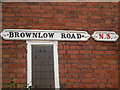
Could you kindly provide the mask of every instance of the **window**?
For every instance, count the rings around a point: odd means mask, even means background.
[[[27,81],[28,87],[31,86],[33,87],[31,88],[59,88],[59,79],[58,62],[58,55],[57,42],[52,42],[48,41],[50,42],[38,41],[27,41],[27,52],[28,50],[27,55]]]

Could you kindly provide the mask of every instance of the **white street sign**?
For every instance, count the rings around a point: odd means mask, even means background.
[[[91,36],[97,41],[117,41],[117,40],[119,37],[115,32],[111,31],[95,31],[93,35]]]
[[[90,37],[90,35],[85,31],[73,31],[67,30],[69,31],[61,30],[36,30],[32,29],[34,30],[22,29],[6,29],[1,33],[1,37],[3,37],[3,39],[8,40],[51,40],[66,41],[87,41]]]

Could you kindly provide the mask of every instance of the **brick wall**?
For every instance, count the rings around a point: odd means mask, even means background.
[[[53,2],[49,3],[50,2],[33,3],[27,2],[17,3],[13,2],[11,3],[5,2],[7,3],[3,3],[3,20],[2,25],[3,23],[3,29],[43,29],[50,30],[48,29],[55,30],[78,30],[78,31],[82,30],[86,31],[91,35],[95,31],[114,31],[118,34],[118,3],[85,3],[81,2],[71,3],[57,3]],[[65,41],[63,42],[59,42],[59,63],[60,81],[61,87],[66,88],[118,88],[118,54],[119,56],[118,50],[119,40],[116,42],[100,42],[94,41],[91,37],[88,41],[84,42],[69,42]],[[3,88],[7,87],[7,85],[6,84],[10,82],[10,78],[16,78],[15,83],[17,83],[20,88],[26,86],[26,74],[27,70],[26,67],[27,63],[26,50],[26,42],[24,41],[8,41],[2,40],[3,45],[2,49],[3,73]]]

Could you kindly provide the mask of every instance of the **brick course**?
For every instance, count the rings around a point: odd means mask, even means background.
[[[79,31],[83,30],[88,32],[89,34],[93,34],[94,31],[114,31],[118,34],[118,3],[116,2],[111,3],[109,2],[104,3],[96,2],[91,3],[75,2],[74,3],[70,2],[69,3],[47,2],[32,3],[28,2],[7,2],[3,4],[2,8],[3,12],[3,17],[2,21],[3,29],[31,29],[60,30],[75,30]],[[59,63],[60,84],[63,85],[60,87],[67,88],[118,88],[118,66],[119,44],[119,40],[116,42],[96,42],[91,37],[88,41],[84,42],[76,42],[60,41],[58,45]],[[17,83],[19,88],[23,88],[26,84],[26,80],[27,74],[26,76],[27,69],[26,42],[24,41],[10,41],[2,40],[2,63],[3,71],[2,69],[3,86],[4,88],[8,87],[5,85],[10,82],[10,78],[16,78],[15,83]]]

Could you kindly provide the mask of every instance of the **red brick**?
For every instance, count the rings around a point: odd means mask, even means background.
[[[15,16],[15,13],[3,13],[4,16],[11,16],[11,17]]]
[[[65,19],[63,20],[65,23],[69,23],[71,21],[69,19]]]
[[[50,11],[54,8],[51,6],[41,6],[41,9],[47,10],[51,10]],[[38,7],[38,6],[37,5],[37,7]]]
[[[83,65],[83,68],[90,68],[90,65]]]
[[[64,46],[60,45],[58,46],[58,50],[63,49],[63,47]]]
[[[37,6],[33,5],[35,6],[31,5],[28,7],[31,9],[35,9],[33,10],[38,9],[40,9],[40,6]]]
[[[106,58],[108,59],[112,59],[115,60],[113,59],[118,60],[118,56],[114,55],[110,55]]]
[[[94,62],[91,60],[80,60],[80,63],[85,64],[92,64]]]
[[[107,73],[117,74],[118,72],[118,70],[106,70]]]
[[[10,83],[10,79],[5,79],[5,78],[1,81],[4,83]]]
[[[92,68],[97,68],[97,65],[92,64],[91,67]]]
[[[20,88],[24,88],[28,85],[24,84],[18,84],[18,86],[16,87]]]
[[[82,83],[93,83],[94,81],[94,79],[82,79]]]
[[[15,25],[27,25],[27,22],[21,21],[23,22],[16,22]]]
[[[96,73],[106,73],[107,71],[108,70],[101,69],[97,69],[93,71]]]
[[[118,82],[117,84],[112,84],[112,88],[119,88]]]
[[[105,84],[99,84],[99,88],[105,88]]]
[[[94,60],[93,63],[96,64],[104,64],[106,62],[103,60]]]
[[[116,51],[105,51],[105,54],[116,54]]]
[[[24,69],[13,69],[15,70],[11,72],[18,73],[26,73],[26,69],[22,68]]]
[[[93,54],[104,54],[104,51],[93,51]]]
[[[17,58],[25,58],[26,54],[22,53],[23,54],[17,54]]]
[[[25,59],[14,59],[10,62],[22,64],[23,63],[27,63],[27,60]]]
[[[59,53],[58,57],[59,59],[63,58],[64,55],[60,55]]]
[[[81,27],[89,27],[89,24],[80,24],[79,22],[78,26]],[[80,18],[84,18],[84,16],[80,16]]]
[[[78,83],[82,80],[80,79],[68,79],[68,82],[71,83]]]
[[[110,84],[106,84],[106,88],[112,88],[112,85]]]
[[[66,51],[64,50],[59,50],[59,52],[57,53],[62,54],[66,54]]]
[[[60,79],[60,83],[67,83],[68,82],[67,79]]]
[[[67,7],[69,6],[63,8],[66,10],[76,10],[78,8],[74,7]]]
[[[71,68],[71,64],[65,64],[65,68]]]
[[[83,69],[82,68],[81,73],[93,73],[93,70],[91,69]]]
[[[84,84],[80,84],[80,88],[85,88],[87,86]]]
[[[119,62],[116,60],[109,60],[109,63],[108,60],[105,60],[105,63],[108,64],[117,64]]]
[[[27,82],[26,79],[15,79],[14,83],[26,83]]]
[[[53,17],[58,18],[65,18],[65,15],[61,14],[57,14]]]
[[[78,68],[78,65],[77,64],[73,64],[72,63],[71,68]]]
[[[16,74],[10,74],[10,76],[8,77],[12,78],[16,78]]]
[[[65,59],[69,59],[70,57],[70,55],[63,55],[63,56]]]
[[[26,68],[26,64],[21,64],[17,63],[19,64],[10,64],[10,68]]]
[[[108,81],[105,79],[98,79],[93,82],[97,83],[106,83]]]
[[[73,88],[79,88],[79,84],[73,84]]]
[[[46,18],[50,18],[54,16],[51,14],[42,14],[41,17]]]
[[[86,79],[87,78],[91,78],[93,76],[90,74],[85,74]]]
[[[11,25],[9,26],[14,25],[16,24],[13,22],[2,22],[3,25]]]
[[[4,75],[0,75],[0,79],[2,76],[3,78],[7,78],[12,77],[8,74],[2,74]]]
[[[107,56],[101,55],[95,55],[95,59],[103,59],[107,58]]]
[[[91,51],[89,50],[80,50],[80,54],[91,54]]]
[[[67,83],[66,88],[73,88],[73,84],[68,84]]]
[[[80,69],[68,69],[68,73],[80,73]]]
[[[3,65],[2,63],[2,68],[9,68],[9,64],[5,63]]]
[[[55,6],[54,8],[56,9],[63,10],[65,8],[61,6]]]
[[[110,69],[118,69],[118,65],[110,65]]]
[[[5,49],[12,48],[16,48],[16,45],[2,45],[2,48],[7,48]]]
[[[72,78],[77,78],[78,80],[79,76],[78,74],[72,74],[72,76],[71,74]]]
[[[105,64],[104,63],[103,68],[110,68],[109,65],[110,64]]]
[[[60,76],[59,74],[60,78],[65,78],[65,74],[61,73],[60,72]]]
[[[93,18],[93,16],[89,18],[94,19],[101,19],[101,16],[94,16]]]
[[[93,88],[93,84],[85,84],[86,88]]]
[[[77,50],[67,50],[67,53],[70,54],[79,54],[79,51]]]
[[[66,79],[67,78],[71,78],[73,76],[70,74],[65,74]]]
[[[60,71],[59,69],[60,73],[67,73],[67,69],[60,69]]]
[[[6,6],[6,7],[11,8],[16,8],[17,6],[13,4],[9,4],[7,5]]]
[[[17,51],[17,53],[26,53],[26,51],[23,47],[23,49],[15,49],[14,52]]]
[[[61,68],[65,68],[65,65],[61,64],[58,66]]]
[[[103,50],[107,50],[107,46],[101,46],[102,51]]]
[[[73,59],[82,59],[82,55],[70,55],[70,58]]]
[[[33,3],[29,4],[24,2],[25,3],[14,3],[14,5],[11,1],[11,3],[3,3],[3,29],[9,28],[14,29],[12,28],[33,29],[40,29],[45,30],[43,29],[60,30],[75,30],[80,31],[84,30],[89,32],[88,33],[92,35],[94,31],[107,30],[109,31],[109,29],[118,33],[118,17],[116,17],[116,12],[118,8],[118,3],[107,3],[103,4],[95,3],[44,3]],[[91,41],[83,42],[59,42],[59,58],[60,78],[64,88],[116,88],[118,83],[119,82],[115,79],[118,79],[118,55],[118,46],[119,42],[96,42],[95,40],[91,39],[89,40]],[[4,77],[8,78],[8,72],[10,77],[15,77],[17,76],[19,80],[18,84],[20,88],[26,86],[22,82],[27,83],[23,81],[21,82],[19,81],[21,80],[26,80],[27,75],[26,74],[26,65],[27,61],[26,56],[27,51],[26,48],[26,42],[24,41],[9,41],[3,40],[3,48],[2,52],[4,53],[3,55],[5,59],[1,60],[3,61],[3,70],[2,70]],[[88,83],[84,83],[80,82],[84,79],[88,79]],[[7,79],[6,82],[4,80],[3,86],[6,87]],[[94,78],[93,82],[92,82],[91,78]],[[69,79],[71,83],[68,83]],[[15,7],[17,8],[12,8]]]
[[[27,78],[27,73],[25,74],[23,74],[23,78]]]
[[[66,22],[66,26],[70,26],[77,27],[79,25],[76,23],[69,23],[71,22],[67,23]]]
[[[10,58],[16,58],[16,54],[10,54]]]
[[[9,58],[11,56],[8,54],[2,54],[2,58]]]
[[[109,78],[108,83],[115,83],[113,84],[117,83],[116,84],[118,83],[118,79],[110,79]]]
[[[88,16],[84,16],[86,15],[82,16],[84,15],[78,15],[79,18],[84,19],[88,18]],[[84,24],[79,24],[82,25]]]
[[[72,64],[75,63],[79,63],[79,60],[68,60],[67,62]]]
[[[60,60],[59,62],[60,64],[64,64],[68,61],[64,60]]]
[[[83,54],[82,59],[89,59],[90,57],[90,55],[84,55]]]

